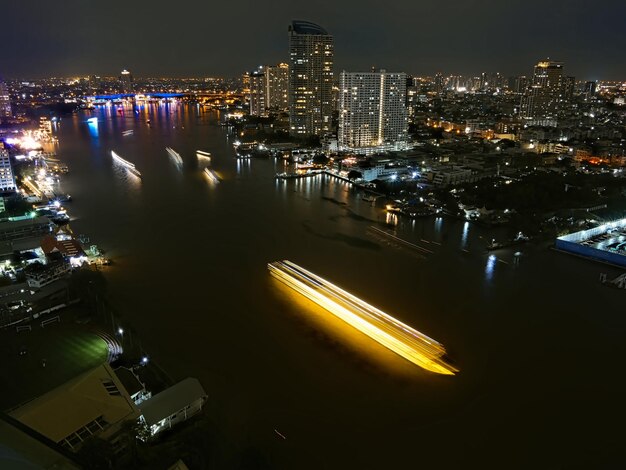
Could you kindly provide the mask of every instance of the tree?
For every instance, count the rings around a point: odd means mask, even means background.
[[[348,179],[351,180],[362,178],[362,173],[358,171],[354,170],[350,170],[348,174]]]

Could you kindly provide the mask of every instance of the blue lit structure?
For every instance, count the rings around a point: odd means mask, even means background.
[[[97,95],[90,98],[97,100],[117,100],[129,98],[135,98],[136,94],[134,92],[129,94],[119,94],[101,95]],[[179,98],[185,95],[182,93],[152,93],[145,95],[150,97],[159,98]]]
[[[626,218],[624,218],[589,229],[558,237],[556,241],[556,248],[560,250],[585,257],[619,266],[626,267]]]

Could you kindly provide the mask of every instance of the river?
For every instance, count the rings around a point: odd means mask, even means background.
[[[71,167],[62,188],[74,197],[70,210],[74,232],[90,235],[116,262],[107,272],[112,301],[140,335],[143,347],[173,378],[198,377],[209,395],[207,411],[215,425],[214,468],[417,468],[426,464],[446,468],[552,468],[614,462],[622,454],[625,420],[623,359],[626,355],[625,293],[599,285],[599,272],[617,273],[606,267],[536,246],[497,251],[491,258],[483,247],[491,234],[480,227],[449,218],[396,220],[362,199],[362,193],[328,176],[277,183],[273,174],[285,171],[284,163],[273,160],[235,160],[231,137],[218,124],[218,114],[192,105],[174,104],[133,108],[109,107],[63,119],[57,126],[59,158]],[[461,370],[457,376],[439,376],[423,371],[347,327],[326,312],[274,281],[267,272],[266,262],[287,258],[326,278],[443,343]],[[385,229],[384,222],[396,223],[393,233],[432,252],[405,250],[370,231],[371,225]],[[208,182],[194,156],[197,149],[212,152],[212,166],[224,179],[219,185]],[[142,181],[111,161],[111,149],[136,165],[143,175]],[[184,163],[180,168],[166,152],[166,145],[181,153]],[[98,125],[85,122],[91,116],[99,117]]]

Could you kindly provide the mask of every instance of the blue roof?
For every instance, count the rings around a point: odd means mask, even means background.
[[[328,35],[328,33],[325,29],[318,25],[314,23],[306,21],[298,20],[292,20],[291,30],[298,34],[313,35]]]

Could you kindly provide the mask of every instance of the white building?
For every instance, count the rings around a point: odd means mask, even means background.
[[[1,148],[0,149],[0,192],[14,191],[16,190],[16,186],[9,155],[7,151]]]
[[[405,73],[389,73],[384,70],[376,72],[355,73],[349,72],[342,72],[340,78],[339,115],[339,129],[338,138],[340,150],[347,150],[358,151],[368,154],[378,152],[382,150],[403,150],[407,148],[408,138],[408,120],[406,104],[406,86],[407,78]]]
[[[194,378],[187,378],[182,381],[157,394],[151,398],[142,402],[139,406],[141,414],[140,421],[146,428],[150,438],[161,432],[167,430],[199,413],[207,399],[207,395],[198,380]]]

